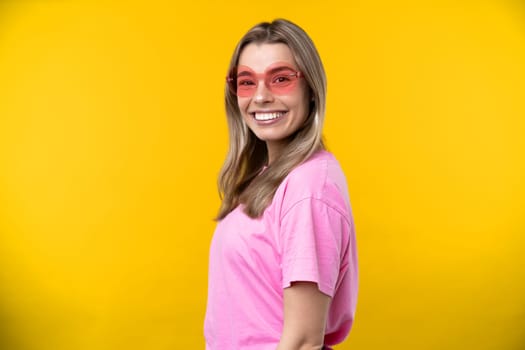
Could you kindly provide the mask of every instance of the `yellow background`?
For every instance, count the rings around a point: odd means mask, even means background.
[[[360,290],[356,322],[348,340],[337,349],[524,350],[525,344],[525,6],[517,1],[346,1],[259,1],[115,2],[22,0],[0,2],[0,349],[10,350],[203,349],[202,325],[206,301],[208,249],[218,205],[216,177],[226,151],[227,133],[223,108],[224,73],[237,40],[256,22],[282,16],[298,23],[313,37],[325,64],[330,86],[325,138],[347,173],[357,230],[360,265]]]

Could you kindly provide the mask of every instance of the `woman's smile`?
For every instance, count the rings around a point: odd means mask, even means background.
[[[251,113],[255,120],[260,121],[275,121],[278,119],[280,119],[285,116],[288,112],[286,111],[261,111],[259,112],[255,112]]]

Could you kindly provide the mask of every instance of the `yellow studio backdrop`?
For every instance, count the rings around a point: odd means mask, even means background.
[[[360,267],[360,292],[355,325],[347,341],[337,349],[525,350],[525,6],[516,1],[452,1],[414,2],[302,1],[230,2],[206,1],[175,2],[14,1],[0,2],[0,350],[204,349],[202,326],[206,301],[208,248],[215,224],[212,220],[219,205],[215,181],[226,151],[227,133],[223,104],[224,75],[233,47],[245,31],[260,21],[283,17],[299,23],[312,36],[325,63],[329,84],[326,141],[346,171],[356,221]]]

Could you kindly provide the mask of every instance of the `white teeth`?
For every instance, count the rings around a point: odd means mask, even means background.
[[[285,112],[275,112],[271,113],[254,113],[254,116],[256,120],[269,120],[278,118],[285,114]]]

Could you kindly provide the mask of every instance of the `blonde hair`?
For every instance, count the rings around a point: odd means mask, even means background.
[[[289,47],[295,59],[298,69],[303,75],[311,92],[312,100],[309,113],[303,126],[289,137],[289,142],[278,158],[261,174],[261,171],[268,160],[268,156],[265,142],[257,138],[244,122],[237,103],[237,97],[226,85],[225,90],[225,101],[229,135],[229,149],[218,179],[219,192],[222,202],[216,220],[220,220],[233,210],[240,204],[243,204],[245,213],[252,218],[259,218],[272,200],[278,187],[291,170],[306,160],[315,152],[325,148],[322,138],[326,101],[326,77],[323,65],[314,44],[304,30],[288,20],[278,19],[271,22],[263,22],[250,29],[241,39],[235,49],[230,62],[228,73],[237,65],[241,52],[250,43],[284,43]]]

